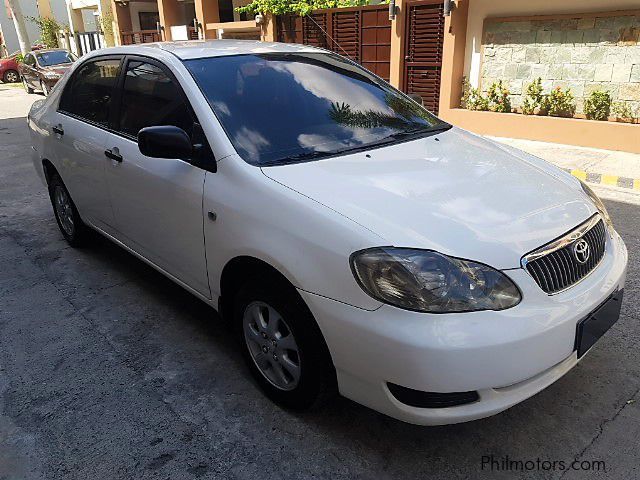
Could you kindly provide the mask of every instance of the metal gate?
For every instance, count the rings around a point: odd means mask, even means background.
[[[89,52],[106,46],[103,35],[100,33],[95,31],[93,32],[76,32],[76,42],[78,51],[78,55],[81,56]]]
[[[404,71],[402,88],[406,93],[422,95],[425,107],[434,113],[438,112],[441,73],[442,65],[442,53],[444,38],[444,27],[443,4],[442,0],[425,0],[413,1],[409,0],[406,4],[406,10],[404,52]]]
[[[384,5],[333,9],[315,11],[306,17],[292,16],[278,16],[277,21],[278,42],[299,43],[324,48],[349,57],[374,73],[389,81],[390,65],[391,25],[388,12],[388,6]]]

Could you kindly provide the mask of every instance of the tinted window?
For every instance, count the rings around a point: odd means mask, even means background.
[[[150,126],[169,125],[180,127],[191,135],[194,121],[190,111],[190,107],[186,104],[180,90],[170,77],[157,66],[140,61],[129,61],[127,68],[123,89],[120,116],[120,131],[136,137],[140,129]]]
[[[99,124],[108,125],[109,113],[114,89],[120,69],[120,59],[110,59],[89,62],[83,65],[76,71],[64,90],[59,109]]]
[[[75,62],[75,58],[73,54],[69,52],[65,51],[52,51],[41,53],[36,55],[38,62],[40,66],[45,67],[62,64]]]
[[[262,165],[296,162],[397,141],[428,132],[449,127],[422,107],[364,69],[337,55],[320,53],[271,54],[229,56],[189,60],[185,62],[226,131],[238,153],[250,163]]]

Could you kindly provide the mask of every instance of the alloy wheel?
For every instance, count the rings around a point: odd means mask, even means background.
[[[17,73],[13,71],[8,71],[5,76],[5,80],[9,83],[13,83],[18,81],[19,80],[18,75]]]
[[[70,236],[73,236],[74,231],[73,208],[72,210],[71,200],[65,189],[58,185],[56,185],[53,194],[55,208],[62,227],[65,233]]]
[[[263,376],[276,388],[287,391],[296,388],[300,379],[301,365],[298,345],[291,330],[281,315],[272,306],[260,301],[254,301],[246,307],[243,316],[243,327],[245,342],[253,360],[256,366]]]

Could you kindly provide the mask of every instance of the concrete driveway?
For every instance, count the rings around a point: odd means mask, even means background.
[[[322,411],[297,415],[280,409],[264,398],[249,378],[232,335],[211,309],[115,245],[99,238],[92,247],[78,250],[67,247],[55,223],[49,200],[31,165],[25,115],[29,102],[40,97],[11,88],[0,93],[0,178],[0,479],[172,479],[213,478],[249,479],[288,478],[365,479],[444,478],[639,478],[640,424],[640,210],[632,195],[606,203],[631,253],[623,316],[578,367],[545,391],[496,417],[460,425],[426,428],[403,424],[341,398]],[[522,462],[529,471],[504,471],[506,459]],[[561,470],[561,460],[566,468],[576,458],[589,470]]]

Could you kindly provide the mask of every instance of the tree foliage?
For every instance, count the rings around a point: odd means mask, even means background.
[[[68,28],[66,25],[58,23],[54,18],[48,17],[25,17],[30,21],[36,24],[40,31],[40,38],[39,43],[41,43],[47,48],[58,48],[58,33],[60,30],[64,30]]]
[[[369,4],[369,0],[303,0],[297,1],[293,0],[254,0],[246,6],[235,8],[238,13],[259,14],[271,14],[275,15],[294,14],[304,16],[315,10],[333,8],[340,8],[358,6],[364,6]]]

